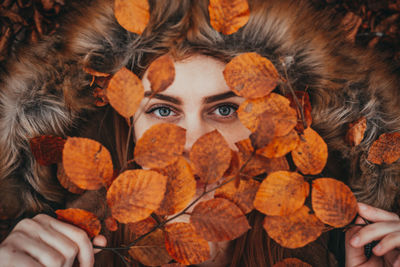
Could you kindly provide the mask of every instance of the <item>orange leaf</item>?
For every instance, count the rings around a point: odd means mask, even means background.
[[[392,133],[385,133],[380,136],[376,141],[374,141],[369,150],[367,159],[371,162],[379,165],[383,163],[390,164],[396,161],[400,158],[400,132],[394,132]]]
[[[102,187],[108,187],[111,183],[113,179],[113,167],[111,157],[109,152],[106,148],[96,141],[87,138],[69,137],[65,144],[63,152],[63,166],[66,174],[74,184],[83,189],[94,190],[100,189]]]
[[[144,89],[141,81],[136,75],[126,68],[122,68],[112,77],[106,90],[106,95],[110,103],[115,110],[124,117],[128,118],[134,115],[138,108],[140,103],[144,96]]]
[[[311,113],[312,109],[308,93],[303,91],[295,91],[295,94],[300,105],[303,110],[304,117],[306,125],[306,129],[308,127],[312,124],[312,118]],[[299,133],[303,133],[305,129],[304,124],[302,120],[301,113],[297,104],[295,100],[294,99],[292,94],[287,94],[286,96],[290,101],[290,106],[296,110],[297,112],[297,116],[298,120],[297,124],[295,128]]]
[[[163,168],[175,162],[183,152],[186,139],[186,130],[174,124],[161,123],[154,125],[146,131],[136,144],[134,154],[134,158],[137,163],[143,167],[150,168]]]
[[[193,225],[188,223],[177,222],[166,225],[165,229],[166,233],[166,248],[171,257],[180,263],[188,265],[191,264],[198,264],[207,260],[210,258],[210,250],[208,242],[197,234]]]
[[[282,261],[279,262],[272,266],[275,267],[312,267],[311,265],[300,260],[296,258],[287,258]]]
[[[348,144],[352,146],[356,146],[360,144],[362,142],[367,126],[367,121],[365,117],[363,117],[354,122],[349,124],[347,133],[345,139]]]
[[[30,139],[30,147],[33,154],[37,162],[41,165],[49,165],[61,162],[62,160],[62,151],[66,140],[60,137],[56,136],[48,135],[43,135],[45,136],[40,136]]]
[[[142,34],[148,23],[150,18],[149,7],[148,0],[114,0],[114,14],[118,22],[121,26],[127,30],[138,34]]]
[[[157,223],[154,218],[150,217],[149,217],[145,219],[134,223],[128,223],[127,225],[131,233],[132,233],[137,237],[141,236],[147,233],[153,229],[157,224]]]
[[[109,217],[105,219],[105,224],[108,230],[112,232],[117,231],[118,229],[118,223],[113,217]]]
[[[231,161],[229,167],[225,172],[223,175],[223,177],[227,178],[231,178],[235,177],[238,173],[240,166],[239,152],[237,151],[231,150]]]
[[[236,32],[248,22],[250,14],[249,6],[247,0],[210,0],[208,9],[210,18],[210,23],[215,30],[222,33],[226,35],[232,34]]]
[[[291,152],[293,160],[298,169],[304,174],[313,174],[311,175],[319,174],[324,168],[326,164],[328,156],[328,150],[327,145],[320,135],[309,127],[304,130],[304,135],[300,137],[300,140],[296,148]]]
[[[247,179],[249,180],[244,180],[240,181],[239,187],[236,187],[234,183],[230,182],[216,189],[214,197],[218,197],[227,199],[231,201],[237,205],[245,215],[254,209],[253,203],[255,196],[260,184],[259,182],[252,179]]]
[[[290,107],[290,103],[288,99],[278,94],[270,93],[270,94],[262,98],[247,100],[242,103],[237,111],[240,120],[250,131],[255,132],[257,129],[259,119],[258,116],[265,112],[271,113],[271,119],[274,123],[276,136],[282,136],[286,135],[294,128],[297,123],[297,119],[296,110]]]
[[[194,225],[196,232],[209,241],[216,242],[232,240],[238,237],[247,231],[250,227],[246,218],[242,211],[232,202],[223,198],[215,198],[210,200],[201,202],[196,205],[193,210],[190,217],[190,222]]]
[[[112,184],[107,193],[107,202],[115,219],[122,223],[132,223],[140,221],[151,215],[151,213],[158,209],[163,199],[166,188],[167,178],[157,172],[148,170],[127,170],[117,177]]]
[[[61,186],[68,190],[70,192],[76,194],[81,194],[85,192],[85,190],[78,187],[72,182],[66,174],[62,163],[58,163],[60,164],[57,164],[57,176],[59,183],[60,181]]]
[[[271,118],[272,113],[271,115],[268,111],[263,113],[258,116],[258,125],[256,131],[251,134],[249,138],[250,138],[252,145],[253,148],[257,150],[263,147],[264,147],[272,141],[274,137],[275,133],[275,126],[274,122]]]
[[[129,249],[129,254],[135,259],[143,264],[147,266],[159,266],[167,263],[172,260],[167,251],[166,250],[165,241],[165,237],[163,232],[161,229],[157,229],[157,230],[150,234],[145,237],[136,244]]]
[[[196,193],[196,182],[189,164],[187,162],[183,157],[180,157],[174,164],[170,165],[163,169],[158,171],[168,177],[166,188],[166,191],[164,199],[156,213],[160,215],[172,215],[184,209],[191,201]]]
[[[236,94],[245,98],[251,98],[251,99],[263,97],[267,95],[275,89],[280,79],[279,75],[272,62],[256,53],[252,52],[253,53],[245,53],[235,57],[227,64],[223,72],[227,84]]]
[[[174,63],[172,59],[169,55],[163,55],[152,62],[147,71],[147,77],[150,82],[151,86],[151,90],[155,93],[161,92],[168,88],[173,82],[175,78],[175,72]]]
[[[292,129],[286,136],[282,136],[274,137],[270,143],[266,146],[262,148],[257,150],[257,154],[261,155],[268,158],[274,158],[281,157],[285,155],[291,151],[296,148],[299,142],[299,137],[296,131]]]
[[[216,130],[211,132],[204,135],[197,140],[193,145],[189,154],[190,158],[193,168],[195,174],[199,176],[201,182],[207,184],[211,184],[219,180],[230,165],[231,157],[231,152],[230,148],[228,144],[220,133]]]
[[[331,178],[321,178],[313,181],[312,188],[312,206],[316,216],[323,222],[334,227],[342,227],[350,223],[357,213],[357,200],[349,187],[342,182]]]
[[[279,244],[284,247],[293,249],[302,247],[315,240],[319,237],[324,229],[324,225],[314,214],[310,214],[309,207],[304,206],[292,214],[285,216],[266,216],[264,220],[263,225],[269,236]]]
[[[69,208],[71,209],[60,210],[56,210],[57,218],[58,219],[65,222],[70,223],[82,229],[87,233],[90,238],[97,236],[100,232],[101,228],[101,224],[97,217],[92,213],[81,209],[77,209]]]
[[[87,67],[83,67],[83,70],[87,73],[94,76],[99,77],[106,77],[110,76],[110,74],[97,71],[91,68]]]
[[[101,107],[105,106],[109,104],[109,101],[106,95],[106,94],[105,90],[98,87],[97,87],[93,89],[93,95],[95,99],[95,104],[97,107]]]
[[[309,192],[309,184],[305,182],[303,176],[295,172],[280,171],[269,174],[262,182],[256,195],[254,202],[254,207],[261,212],[267,215],[276,216],[281,216],[290,214],[302,207]]]

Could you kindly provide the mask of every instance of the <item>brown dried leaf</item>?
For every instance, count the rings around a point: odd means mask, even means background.
[[[193,264],[198,264],[207,260],[210,258],[210,250],[208,242],[197,234],[193,225],[188,223],[177,222],[166,225],[165,229],[166,233],[166,248],[171,257],[178,262],[186,265]]]
[[[114,14],[118,22],[121,26],[127,30],[138,34],[142,34],[148,23],[150,18],[150,16],[148,0],[114,0]]]
[[[80,188],[73,183],[66,174],[62,163],[58,163],[57,166],[57,178],[61,185],[62,186],[70,192],[76,194],[81,194],[85,192],[85,190]]]
[[[264,147],[272,141],[275,135],[275,126],[274,122],[271,118],[272,113],[271,115],[268,111],[263,113],[258,116],[258,125],[256,131],[251,134],[249,138],[250,138],[252,145],[253,148],[257,150],[263,147]]]
[[[257,150],[257,154],[261,155],[268,158],[276,158],[284,156],[288,153],[296,148],[299,142],[299,137],[296,131],[292,130],[290,133],[285,136],[280,136],[273,138],[271,142],[266,146],[262,148]]]
[[[350,223],[357,214],[357,200],[349,187],[342,182],[331,178],[321,178],[313,181],[312,188],[312,206],[316,216],[323,222],[334,227],[342,227]]]
[[[110,76],[110,74],[101,72],[98,71],[88,67],[83,67],[83,70],[87,73],[94,76],[99,77],[106,77]]]
[[[232,202],[223,198],[215,198],[210,200],[201,202],[196,205],[193,210],[190,217],[190,222],[194,225],[196,232],[209,241],[216,242],[232,240],[238,237],[247,231],[250,227],[246,218],[242,211]]]
[[[143,264],[147,266],[159,266],[167,263],[172,260],[167,251],[166,250],[165,241],[165,237],[163,232],[161,229],[157,229],[157,230],[145,237],[136,244],[129,249],[129,254],[135,259]]]
[[[304,177],[296,172],[278,171],[269,174],[262,182],[256,195],[254,202],[254,207],[261,212],[267,215],[274,216],[284,216],[293,213],[304,205],[305,200],[309,193],[309,184],[304,181]]]
[[[113,232],[118,230],[118,223],[113,217],[110,217],[106,218],[104,222],[105,222],[106,227],[109,231]]]
[[[140,221],[151,215],[151,213],[158,209],[164,197],[164,194],[166,189],[167,177],[157,172],[148,170],[127,170],[118,176],[112,184],[107,193],[107,202],[115,219],[122,223],[132,223]]]
[[[192,200],[196,193],[196,181],[193,174],[189,164],[183,157],[180,157],[174,164],[170,165],[163,169],[158,172],[168,177],[165,196],[159,208],[156,213],[160,215],[172,215],[184,209]]]
[[[310,214],[309,207],[304,206],[288,216],[266,216],[264,220],[263,225],[269,236],[279,244],[284,247],[293,249],[302,247],[315,240],[319,237],[324,229],[324,225],[314,214]]]
[[[149,217],[145,219],[134,223],[128,223],[127,226],[132,234],[133,234],[137,237],[141,236],[147,233],[153,229],[157,224],[157,223],[154,218],[150,217]]]
[[[272,266],[275,267],[312,267],[311,265],[300,260],[296,258],[287,258],[282,261],[279,262]]]
[[[183,152],[186,139],[186,131],[185,129],[174,124],[161,123],[154,125],[146,131],[136,144],[134,154],[134,158],[137,163],[143,167],[150,168],[163,168],[175,162]]]
[[[356,146],[360,144],[362,142],[367,126],[367,121],[365,117],[363,117],[354,122],[349,124],[347,133],[345,139],[348,144],[352,146]]]
[[[61,162],[62,160],[62,153],[66,140],[58,136],[46,135],[30,138],[30,147],[33,154],[37,162],[41,165],[49,165]]]
[[[320,135],[309,127],[304,130],[304,135],[300,137],[300,140],[296,148],[291,152],[293,160],[298,169],[304,174],[309,174],[313,175],[318,174],[323,170],[326,164],[328,156],[328,150],[327,145]]]
[[[297,119],[296,110],[290,107],[290,101],[286,98],[278,94],[270,93],[270,94],[262,98],[247,100],[242,103],[237,111],[240,120],[250,131],[255,132],[257,129],[258,123],[258,116],[264,112],[268,112],[275,115],[272,115],[271,119],[274,123],[275,127],[275,136],[282,136],[286,135],[295,127],[297,123]]]
[[[392,133],[385,133],[380,136],[376,141],[374,141],[369,150],[367,159],[372,163],[380,165],[384,163],[386,164],[390,164],[396,161],[400,158],[400,132],[394,132]]]
[[[189,155],[193,168],[194,173],[199,176],[201,182],[207,184],[211,184],[219,180],[228,168],[230,164],[231,158],[231,152],[230,148],[228,144],[220,133],[216,130],[206,134],[201,137],[194,143],[192,147]]]
[[[346,38],[347,39],[352,43],[355,43],[356,37],[356,35],[362,23],[362,18],[356,14],[352,12],[348,12],[342,20],[342,24],[344,28],[344,29],[347,33]]]
[[[295,91],[295,94],[299,103],[303,110],[304,117],[306,126],[306,128],[311,126],[312,122],[312,118],[311,113],[312,109],[308,93],[303,91]],[[290,100],[290,106],[296,110],[298,122],[295,128],[299,133],[303,133],[305,129],[304,127],[304,123],[302,119],[301,112],[292,94],[289,94],[285,96]]]
[[[227,178],[227,179],[235,177],[238,174],[240,166],[239,152],[237,151],[231,150],[231,161],[228,169],[227,169],[223,175],[223,177]]]
[[[251,98],[251,99],[263,97],[267,95],[275,89],[280,79],[278,72],[270,60],[254,52],[250,53],[245,53],[235,57],[227,64],[223,72],[226,83],[236,94],[245,98]]]
[[[163,55],[152,62],[147,71],[147,77],[151,85],[151,89],[154,93],[158,93],[163,91],[169,87],[173,82],[175,78],[175,70],[174,63],[172,59],[169,55]]]
[[[245,214],[246,214],[253,210],[254,206],[253,203],[255,196],[260,184],[259,182],[252,179],[246,180],[241,180],[239,186],[240,187],[236,187],[233,181],[226,184],[216,189],[214,197],[224,198],[229,200],[236,204],[241,210]]]
[[[226,35],[232,34],[236,32],[248,22],[250,14],[249,6],[247,0],[210,0],[208,9],[210,18],[210,23],[215,30],[222,33]]]
[[[144,96],[144,89],[141,81],[136,75],[126,68],[122,68],[116,73],[114,75],[111,79],[106,90],[106,95],[110,103],[115,110],[124,117],[128,118],[134,115],[138,108],[140,103]]]
[[[109,101],[106,95],[106,91],[105,90],[98,87],[97,87],[93,89],[93,96],[95,99],[95,103],[94,103],[97,107],[101,107],[105,106],[109,104]]]
[[[101,228],[101,223],[95,215],[90,212],[80,209],[75,209],[69,208],[71,209],[60,210],[56,210],[57,218],[58,219],[65,222],[70,223],[82,229],[87,233],[90,238],[97,236],[100,232]]]
[[[92,190],[96,190],[104,186],[106,188],[111,184],[114,177],[113,174],[114,172],[110,153],[106,148],[96,141],[87,138],[69,137],[65,144],[63,152],[63,166],[66,174],[74,184],[83,189]]]

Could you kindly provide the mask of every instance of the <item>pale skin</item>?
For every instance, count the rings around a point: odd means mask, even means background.
[[[187,138],[184,153],[186,157],[194,142],[201,136],[215,129],[222,134],[232,149],[236,149],[234,143],[248,137],[250,133],[239,121],[236,114],[236,109],[245,100],[231,93],[229,88],[226,84],[222,74],[224,63],[210,57],[196,55],[175,63],[176,76],[173,84],[164,91],[154,97],[149,101],[150,84],[145,73],[143,80],[146,96],[142,102],[137,114],[142,114],[135,120],[134,129],[135,139],[139,139],[148,128],[155,124],[164,122],[177,124],[187,130]],[[45,215],[41,214],[31,219],[25,219],[18,223],[9,235],[0,245],[0,267],[18,266],[49,267],[58,266],[67,267],[72,266],[76,258],[82,267],[94,266],[94,254],[100,250],[93,249],[93,245],[100,246],[106,246],[106,240],[104,236],[100,235],[91,240],[83,230]],[[351,267],[362,266],[369,267],[400,266],[398,247],[400,247],[400,220],[396,214],[359,203],[359,215],[371,222],[368,226],[351,228],[346,234],[346,266]],[[212,244],[211,259],[203,265],[218,267],[229,261],[228,243],[217,243]],[[374,240],[379,240],[380,250],[375,247],[373,251],[374,255],[368,260],[364,257],[363,246]],[[355,223],[364,224],[363,220],[359,218]],[[384,260],[390,263],[384,266]],[[354,241],[358,238],[359,242]]]

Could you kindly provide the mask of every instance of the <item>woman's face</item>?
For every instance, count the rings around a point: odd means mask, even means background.
[[[216,128],[224,137],[232,149],[236,149],[234,143],[248,137],[250,133],[241,123],[238,118],[236,112],[237,108],[244,100],[244,98],[236,96],[228,87],[223,77],[224,63],[210,57],[200,55],[196,55],[187,59],[180,61],[174,63],[176,73],[174,82],[164,91],[155,95],[149,100],[148,98],[151,93],[150,84],[146,72],[143,78],[143,84],[145,91],[145,96],[136,114],[141,114],[135,120],[134,128],[135,140],[139,139],[147,129],[156,124],[161,123],[172,123],[187,129],[185,152],[187,153],[198,138]]]

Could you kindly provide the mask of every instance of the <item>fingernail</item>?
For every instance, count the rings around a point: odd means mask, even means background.
[[[359,210],[365,211],[367,208],[365,205],[361,204],[359,204]]]
[[[356,236],[352,238],[351,243],[353,246],[356,245],[358,245],[360,242],[360,237]]]
[[[379,244],[377,245],[372,249],[376,252],[379,252],[382,248],[383,247]]]

